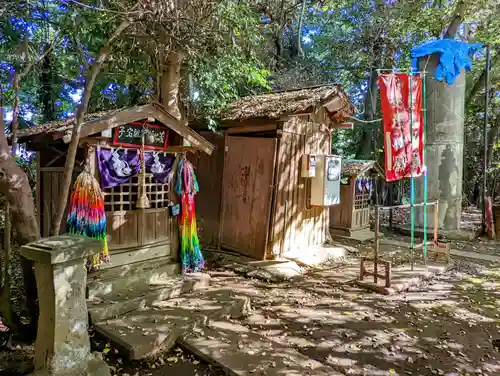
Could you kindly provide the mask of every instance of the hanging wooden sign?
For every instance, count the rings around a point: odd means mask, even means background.
[[[168,129],[159,125],[156,125],[139,122],[133,122],[118,126],[114,130],[113,144],[117,146],[138,148],[142,148],[142,132],[145,131],[144,144],[144,148],[148,150],[165,150],[168,138]]]

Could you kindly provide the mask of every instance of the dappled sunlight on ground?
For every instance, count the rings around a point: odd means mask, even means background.
[[[290,346],[307,356],[330,366],[337,371],[347,375],[460,375],[471,374],[500,375],[500,355],[492,346],[492,339],[500,337],[499,313],[500,301],[499,293],[500,273],[492,269],[468,268],[466,273],[460,271],[458,267],[407,292],[398,295],[384,296],[362,290],[350,284],[352,275],[346,274],[344,268],[332,267],[312,272],[303,278],[278,284],[269,284],[228,274],[222,277],[214,276],[211,283],[229,285],[241,294],[246,294],[252,298],[253,313],[240,323],[263,336],[282,344]],[[470,275],[470,270],[480,270]]]

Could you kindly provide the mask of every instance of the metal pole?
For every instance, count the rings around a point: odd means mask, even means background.
[[[483,192],[482,199],[483,203],[482,208],[482,224],[485,232],[487,228],[486,219],[486,208],[487,186],[487,173],[488,143],[487,139],[488,117],[489,98],[490,84],[490,69],[491,61],[490,50],[490,46],[486,44],[486,56],[485,79],[484,109],[483,139],[483,146],[484,150],[483,161]]]
[[[413,118],[413,85],[412,76],[413,74],[410,70],[409,79],[409,106],[410,147],[410,217],[411,232],[410,247],[411,269],[413,271],[414,266],[415,228],[415,210],[414,205],[415,193],[413,167]]]
[[[426,110],[427,112],[426,103],[426,74],[425,68],[421,76],[422,94],[422,102],[423,130],[423,164],[424,170],[423,183],[424,187],[423,198],[424,202],[423,209],[423,256],[424,266],[427,262],[427,213],[428,189],[428,179],[427,168],[426,149],[427,129]]]

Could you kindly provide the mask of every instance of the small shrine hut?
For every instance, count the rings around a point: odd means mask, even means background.
[[[340,190],[340,204],[330,207],[330,229],[332,233],[353,238],[358,238],[366,240],[374,237],[374,233],[370,231],[370,209],[372,198],[372,193],[376,183],[377,177],[385,175],[376,161],[370,160],[355,160],[351,159],[342,161],[342,176]]]
[[[205,248],[221,249],[248,258],[260,260],[278,259],[308,252],[308,248],[324,244],[329,236],[330,197],[324,194],[325,172],[318,166],[332,156],[332,132],[340,128],[352,127],[352,123],[345,122],[356,112],[349,97],[341,85],[331,84],[269,93],[241,98],[232,103],[220,113],[218,133],[212,132],[204,121],[194,122],[190,125],[213,143],[215,148],[213,155],[190,155],[197,168],[200,187],[198,220],[200,239]],[[311,169],[319,175],[310,174]]]
[[[102,269],[121,267],[126,271],[147,260],[159,266],[177,263],[178,243],[178,223],[175,217],[178,213],[178,198],[173,191],[173,176],[187,151],[199,151],[210,155],[214,148],[211,143],[172,116],[158,103],[86,115],[81,128],[80,141],[75,164],[74,180],[85,167],[96,178],[104,195],[107,241],[111,263],[102,265]],[[37,173],[36,199],[41,236],[48,236],[57,201],[61,193],[64,165],[74,123],[74,118],[31,127],[19,133],[19,141],[26,144],[29,150],[36,151]],[[67,232],[67,211],[61,224],[61,233]]]

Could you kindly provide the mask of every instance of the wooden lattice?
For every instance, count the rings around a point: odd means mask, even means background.
[[[357,210],[369,208],[370,204],[370,195],[367,191],[366,193],[363,193],[355,194],[354,201],[354,208]]]
[[[119,211],[136,210],[136,202],[138,197],[140,182],[140,175],[131,178],[129,182],[120,185],[116,187],[104,190],[105,200],[105,211]],[[168,206],[169,200],[169,184],[160,184],[155,181],[152,174],[145,174],[145,191],[150,203],[150,208],[154,209],[165,208]]]

